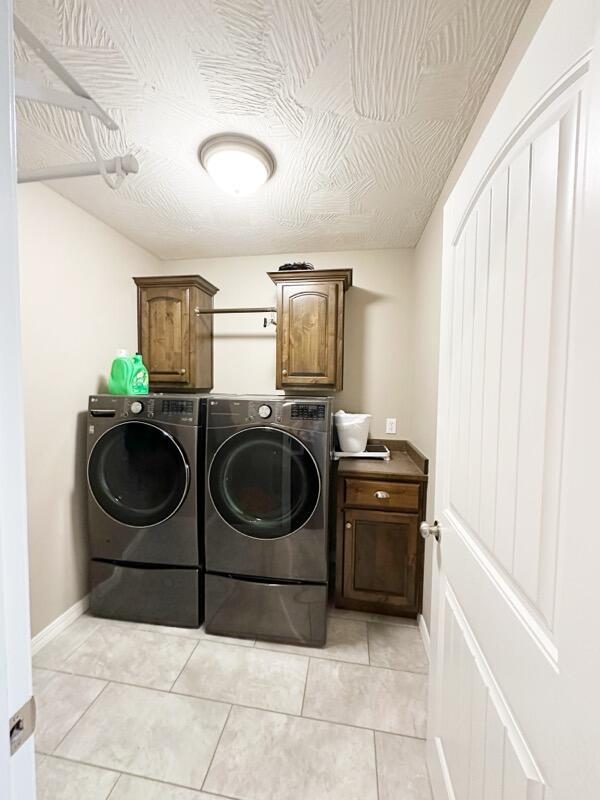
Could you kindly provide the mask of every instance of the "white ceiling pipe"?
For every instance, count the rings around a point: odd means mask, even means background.
[[[18,184],[25,183],[77,177],[94,176],[102,173],[96,161],[61,166],[22,170],[18,172]],[[135,156],[128,155],[103,161],[107,174],[129,174],[138,172],[139,166]]]

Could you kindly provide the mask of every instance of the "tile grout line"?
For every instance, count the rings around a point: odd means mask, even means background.
[[[139,626],[143,623],[131,623],[132,627],[127,624],[118,624],[114,621],[101,618],[94,618],[100,620],[98,626],[62,660],[62,665],[101,627],[139,631],[167,637],[185,639],[199,643],[204,641],[210,643],[261,650],[289,655],[304,655],[322,660],[386,669],[417,674],[429,674],[429,664],[424,672],[414,669],[404,669],[387,665],[372,664],[370,658],[369,625],[378,625],[389,628],[401,628],[419,631],[418,627],[400,622],[395,623],[379,622],[341,617],[333,615],[334,619],[338,619],[344,621],[361,622],[366,625],[366,634],[368,657],[367,663],[339,658],[330,658],[312,652],[313,648],[306,648],[311,653],[291,653],[276,647],[277,643],[261,640],[261,644],[257,646],[258,640],[254,639],[252,645],[242,645],[236,640],[227,641],[228,637],[224,637],[217,639],[207,638],[208,634],[198,638],[179,633],[172,633],[164,631],[155,631]],[[41,665],[35,668],[68,672],[54,666],[49,667]]]
[[[300,656],[330,663],[340,663],[352,666],[371,667],[374,669],[385,669],[397,672],[428,676],[429,674],[429,669],[422,671],[411,669],[366,663],[359,661],[349,661],[345,659],[327,657],[310,652],[305,654],[301,653],[292,653],[266,646],[271,643],[265,643],[265,646],[255,648],[258,651],[273,653],[284,655]],[[210,644],[223,645],[229,647],[237,647],[247,651],[254,650],[254,646],[240,645],[234,642],[223,642],[203,639],[193,640],[188,637],[186,641],[196,641],[198,645],[203,642]],[[66,674],[76,674],[85,677],[97,677],[99,676],[73,672],[64,668],[64,662],[62,667],[51,667],[39,666],[35,669],[42,669],[48,671],[60,672]],[[142,688],[155,688],[132,683]],[[98,678],[106,680],[116,680],[112,678]],[[171,636],[169,633],[164,635]]]
[[[194,654],[198,648],[200,641],[198,641],[191,651],[188,657],[185,661],[174,681],[172,683],[168,691],[171,694],[175,685],[183,673],[189,662]]]
[[[204,786],[207,780],[215,758],[216,754],[221,742],[224,733],[232,712],[234,706],[231,704],[229,709],[222,729],[219,736],[209,763],[203,779],[200,791],[204,791]]]
[[[56,745],[50,755],[54,755],[56,751],[62,744],[76,726],[97,702],[109,685],[110,682],[105,682],[105,684],[94,699],[77,718],[77,719]],[[86,676],[76,676],[79,677],[88,677]]]
[[[377,738],[376,733],[377,732],[373,731],[373,737],[374,753],[375,765],[376,787],[377,796],[378,800],[380,800],[380,790],[379,771],[379,767],[377,749]]]
[[[117,778],[105,800],[110,800],[110,798],[114,793],[117,786],[121,780],[123,773],[119,772]]]
[[[83,646],[87,641],[103,624],[103,622],[99,621],[97,626],[86,635],[82,641],[77,644],[74,648],[68,651],[67,655],[61,658],[61,664],[63,664]],[[38,666],[33,663],[34,660],[41,656],[45,649],[51,645],[56,640],[52,640],[37,653],[32,657],[32,667],[39,669],[55,669],[53,668]],[[61,632],[59,636],[67,632],[71,626],[76,624],[78,621],[82,619],[84,615],[82,615]]]
[[[75,759],[67,756],[51,754],[49,757],[75,765],[81,765],[107,772],[116,773],[118,776],[116,783],[111,790],[112,795],[120,778],[123,776],[129,777],[176,788],[184,789],[191,792],[206,792],[206,790],[202,789],[198,789],[185,784],[178,784],[162,779],[149,777],[140,773],[134,773],[122,769],[118,770],[113,768],[102,766],[91,762]],[[216,794],[212,791],[207,793],[216,798],[224,798],[224,800],[239,800],[228,795]],[[109,800],[110,794],[106,799]]]
[[[176,697],[185,697],[223,705],[229,705],[258,711],[266,713],[272,713],[329,724],[334,724],[359,730],[370,730],[388,734],[401,736],[422,741],[426,738],[406,733],[401,733],[387,730],[370,728],[336,720],[308,716],[302,713],[300,714],[255,706],[238,702],[232,702],[202,695],[195,695],[184,692],[145,686],[116,679],[99,679],[94,676],[82,675],[78,673],[71,673],[61,672],[60,674],[74,675],[77,677],[92,678],[106,681],[108,685],[112,684],[161,693]],[[86,714],[96,702],[98,698],[96,698],[83,714]],[[102,694],[107,687],[103,687]],[[44,755],[55,755],[52,753]]]
[[[303,718],[304,712],[304,708],[308,683],[310,668],[311,662],[311,658],[309,655],[308,659],[305,679],[304,688],[301,707],[299,716]]]

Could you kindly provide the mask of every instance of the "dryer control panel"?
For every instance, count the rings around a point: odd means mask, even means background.
[[[209,395],[208,400],[207,428],[218,428],[237,427],[249,425],[273,425],[292,429],[328,433],[331,426],[331,402],[329,398],[317,397],[313,398],[277,396],[229,396]]]
[[[324,420],[326,417],[326,405],[322,403],[302,403],[294,402],[291,407],[290,419],[315,420]]]
[[[149,394],[136,396],[92,395],[89,399],[89,417],[94,418],[113,418],[123,421],[127,419],[136,419],[195,426],[203,425],[204,417],[202,411],[205,401],[200,396]]]

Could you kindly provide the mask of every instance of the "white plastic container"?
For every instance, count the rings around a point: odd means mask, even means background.
[[[371,415],[365,414],[348,414],[342,410],[335,413],[334,418],[339,439],[340,445],[340,450],[344,452],[355,453],[364,452],[367,445]]]

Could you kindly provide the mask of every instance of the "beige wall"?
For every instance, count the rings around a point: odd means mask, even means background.
[[[164,261],[165,271],[174,274],[200,274],[220,288],[215,300],[215,307],[274,306],[276,288],[266,273],[284,263],[297,260],[308,260],[318,268],[353,267],[353,286],[346,295],[344,391],[336,396],[336,407],[349,411],[361,411],[372,414],[371,436],[385,436],[385,417],[397,417],[397,438],[406,438],[409,430],[411,349],[411,300],[410,295],[413,266],[413,250],[393,250],[289,254],[246,257]],[[263,315],[216,315],[214,349],[215,375],[215,393],[275,393],[275,329],[271,326],[263,329]]]
[[[136,295],[131,275],[160,272],[160,261],[107,226],[42,185],[19,186],[18,196],[27,466],[32,634],[37,633],[87,593],[87,549],[85,463],[85,414],[88,394],[104,387],[103,380],[117,347],[136,348]]]
[[[335,401],[338,408],[372,413],[371,435],[385,436],[385,417],[397,417],[397,437],[410,439],[435,463],[435,444],[443,205],[549,4],[549,0],[532,1],[416,250],[396,250],[292,254],[161,262],[90,215],[43,186],[19,187],[20,254],[25,382],[32,625],[34,635],[82,597],[87,592],[87,542],[84,473],[86,395],[103,387],[102,381],[117,347],[136,347],[134,274],[198,272],[219,287],[217,306],[274,305],[275,290],[266,273],[285,261],[307,259],[320,268],[346,266],[354,267],[354,286],[347,295],[345,388]],[[218,316],[215,321],[215,391],[267,393],[274,392],[274,328],[263,329],[261,316]],[[424,617],[430,621],[430,547],[426,554]],[[434,471],[429,492],[429,518],[433,517]]]
[[[428,501],[428,519],[434,519],[436,433],[438,381],[443,215],[443,207],[454,186],[550,4],[550,0],[531,0],[513,40],[488,93],[419,242],[414,254],[414,270],[411,291],[413,302],[413,381],[411,385],[409,439],[430,458],[430,474]],[[423,614],[428,627],[431,619],[431,568],[432,546],[429,542],[426,547]]]

